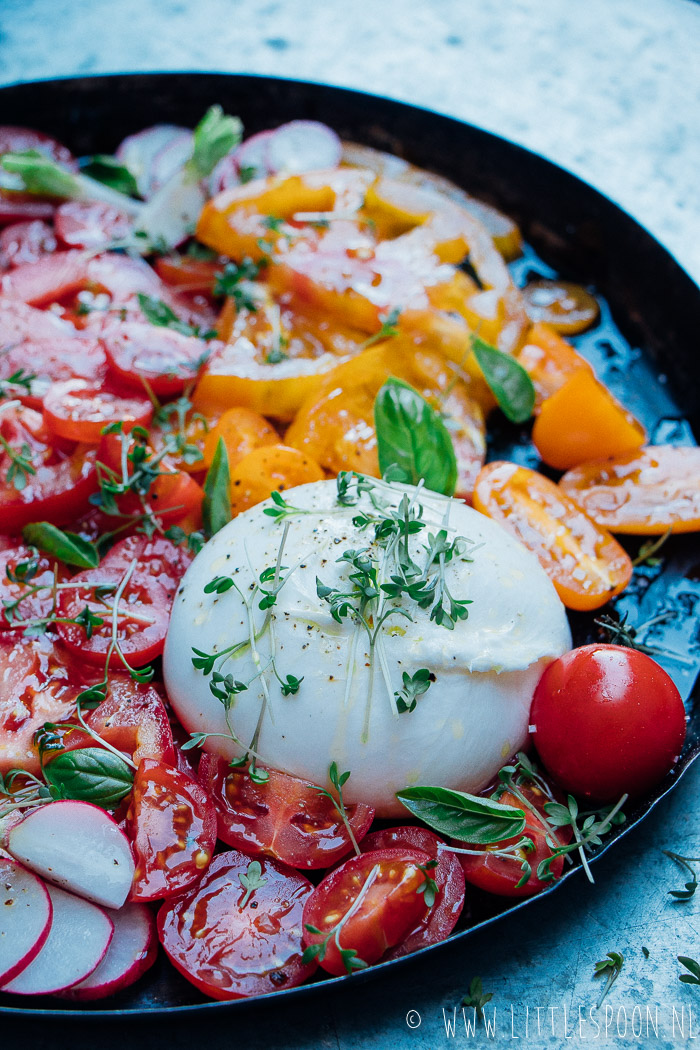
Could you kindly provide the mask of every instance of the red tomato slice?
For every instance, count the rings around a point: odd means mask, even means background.
[[[128,214],[105,202],[89,201],[67,201],[57,208],[54,221],[57,236],[67,248],[98,248],[129,237],[133,230],[133,223]]]
[[[35,376],[30,385],[30,393],[25,393],[23,388],[17,388],[17,399],[27,406],[42,410],[44,397],[52,384],[78,377],[101,387],[107,372],[105,355],[97,341],[60,335],[47,339],[25,339],[10,346],[0,354],[0,378],[7,379],[21,369],[25,374]]]
[[[54,216],[55,206],[52,202],[38,200],[33,196],[0,189],[0,225],[11,224],[24,221],[49,220]]]
[[[328,972],[340,976],[351,969],[343,959],[340,952],[350,950],[367,965],[377,962],[387,950],[400,942],[426,914],[427,910],[422,892],[417,892],[426,879],[425,866],[432,859],[428,853],[414,848],[402,847],[374,851],[351,858],[324,878],[306,903],[303,916],[305,946],[323,944],[326,935],[340,924],[344,917],[351,913],[335,935],[326,942],[325,952],[318,956],[319,964]],[[312,933],[309,927],[317,929],[320,933]]]
[[[33,733],[46,722],[58,722],[73,715],[75,708],[75,698],[83,686],[47,636],[27,638],[12,633],[0,634],[0,773],[19,767],[35,774],[39,773],[39,757],[33,746]]]
[[[205,994],[217,1000],[228,1000],[264,994],[299,985],[315,971],[316,963],[302,963],[302,913],[314,887],[303,875],[266,858],[259,861],[262,870],[258,888],[249,895],[240,880],[247,877],[251,860],[236,850],[217,855],[196,887],[163,904],[158,914],[158,928],[160,940],[171,962],[188,980]]]
[[[99,444],[102,430],[108,424],[121,421],[126,433],[135,426],[148,427],[153,414],[153,406],[147,398],[119,392],[111,384],[107,386],[92,383],[84,379],[76,378],[53,384],[45,396],[43,404],[44,420],[52,433],[64,439],[91,444]]]
[[[122,574],[135,557],[138,561],[140,571],[152,576],[166,591],[171,601],[174,597],[180,581],[194,558],[194,554],[187,547],[178,546],[165,537],[155,535],[151,538],[141,535],[133,535],[119,542],[110,550],[102,561],[102,565],[121,567]]]
[[[510,462],[491,462],[480,472],[474,489],[473,502],[474,508],[494,519],[532,552],[552,581],[563,603],[570,609],[589,611],[600,607],[625,588],[632,574],[632,564],[628,555],[611,534],[594,523],[556,484],[537,472]]]
[[[118,326],[112,326],[104,332],[103,343],[109,364],[117,376],[132,387],[143,391],[145,379],[158,396],[169,397],[181,393],[187,383],[193,382],[197,377],[210,350],[209,344],[193,336],[184,335],[167,327],[157,327],[149,323],[127,322]]]
[[[117,627],[117,641],[122,654],[132,666],[139,667],[147,664],[162,653],[169,618],[170,602],[164,588],[137,566],[130,577],[119,601]],[[95,599],[95,585],[111,584],[118,588],[125,575],[121,570],[104,563],[100,567],[80,572],[72,579],[77,587],[61,591],[58,602],[58,615],[64,619],[74,619],[87,607],[105,622],[93,628],[90,638],[82,624],[58,623],[57,628],[59,635],[68,648],[91,664],[103,665],[112,638],[112,620],[113,594],[100,599]],[[109,667],[119,668],[123,666],[116,651],[112,651],[109,660]]]
[[[8,406],[0,414],[0,520],[5,530],[20,529],[31,521],[46,520],[58,525],[69,524],[87,508],[89,497],[97,487],[94,451],[79,447],[70,455],[58,451],[48,442],[41,415],[28,408],[16,408]],[[18,454],[27,465],[27,470],[18,470]],[[13,472],[16,476],[8,481],[8,472]]]
[[[0,296],[0,344],[4,347],[10,346],[21,340],[29,339],[44,340],[73,338],[77,339],[81,338],[72,325],[50,312],[34,308],[19,301],[4,300]]]
[[[438,866],[429,872],[438,888],[434,905],[405,938],[384,954],[384,960],[397,958],[443,940],[452,932],[463,909],[465,897],[465,881],[462,867],[456,855],[448,851],[441,851],[438,846],[445,845],[444,840],[428,829],[416,825],[382,829],[371,833],[361,842],[362,853],[399,847],[406,847],[419,849],[428,854],[432,860],[438,860]]]
[[[155,266],[156,271],[165,283],[182,291],[197,293],[212,294],[217,275],[222,272],[224,264],[216,260],[202,260],[180,255],[161,256],[156,259]]]
[[[11,300],[18,300],[34,306],[43,306],[62,298],[85,287],[88,281],[88,255],[83,252],[75,250],[58,252],[45,256],[37,261],[19,266],[3,277],[0,287],[1,294]]]
[[[526,817],[525,827],[521,835],[486,846],[461,842],[454,843],[457,848],[471,849],[482,852],[478,855],[458,854],[467,882],[487,892],[502,896],[519,898],[534,895],[552,883],[537,878],[537,870],[539,863],[553,854],[546,841],[547,832],[543,829],[541,822],[523,806],[520,800],[509,792],[505,792],[498,800],[503,804],[524,810]],[[524,836],[529,837],[534,845],[534,850],[527,852],[521,848],[514,857],[498,857],[496,851],[506,849],[516,843]],[[555,879],[561,876],[564,863],[563,857],[559,856],[551,863],[551,871]],[[525,859],[531,865],[531,873],[526,883],[522,886],[517,885],[523,876],[521,865]],[[566,840],[562,837],[559,841],[564,844]]]
[[[127,817],[127,831],[135,857],[136,865],[130,900],[143,902],[174,896],[200,880],[211,861],[216,843],[216,811],[204,789],[174,767],[148,758],[139,763]]]
[[[33,263],[44,256],[55,251],[57,244],[53,230],[46,222],[38,220],[23,222],[18,222],[6,227],[0,234],[0,267],[7,269],[28,263]]]
[[[54,566],[57,582],[64,582],[69,576],[64,567],[51,558],[25,546],[18,547],[0,552],[0,630],[11,629],[20,629],[27,620],[44,619],[50,615],[53,607],[53,596],[49,589],[40,591],[20,600],[19,604],[9,612],[6,603],[20,599],[22,594],[34,587],[52,588],[54,581]],[[22,568],[27,565],[32,566],[29,576],[22,574]],[[18,566],[20,571],[19,582],[10,577],[16,577]]]
[[[0,125],[0,155],[13,152],[23,152],[34,150],[44,154],[58,163],[74,171],[78,171],[78,164],[70,150],[57,140],[37,130],[21,126],[9,125]]]
[[[199,778],[214,800],[219,818],[219,836],[223,841],[252,855],[267,854],[295,868],[311,869],[328,867],[347,854],[352,845],[346,829],[331,801],[320,793],[311,783],[281,772],[269,770],[269,779],[263,784],[255,784],[245,771],[230,769],[223,759],[205,752],[200,759]],[[349,822],[358,843],[369,830],[374,814],[373,808],[360,803],[346,808]]]

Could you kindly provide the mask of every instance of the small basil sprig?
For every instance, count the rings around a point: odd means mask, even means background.
[[[108,810],[113,809],[131,790],[133,783],[133,774],[126,762],[115,754],[101,747],[86,747],[62,752],[43,766],[43,774],[54,799],[71,799],[89,802]]]
[[[79,163],[82,173],[97,181],[102,183],[119,192],[132,197],[138,197],[138,189],[136,181],[131,171],[114,157],[106,154],[98,154],[86,158]]]
[[[418,786],[395,793],[398,800],[415,816],[437,832],[461,841],[485,845],[520,835],[525,826],[525,814],[523,810],[497,802],[493,800],[438,786]]]
[[[212,536],[231,520],[230,481],[230,475],[227,450],[222,438],[220,436],[213,459],[204,483],[204,499],[202,505],[202,516],[204,528],[208,536]]]
[[[239,117],[225,115],[220,105],[212,105],[194,130],[194,142],[192,156],[187,162],[186,169],[194,178],[205,178],[210,175],[217,163],[241,142],[242,134],[242,124]]]
[[[414,388],[399,379],[390,377],[378,392],[374,405],[374,414],[380,471],[384,477],[391,467],[391,480],[416,485],[422,478],[428,489],[450,496],[454,494],[457,478],[456,459],[451,437],[440,416]]]
[[[486,380],[504,414],[512,423],[524,423],[532,416],[535,402],[535,390],[531,378],[521,364],[510,355],[499,350],[477,337],[472,338],[472,350]]]
[[[60,560],[66,564],[80,568],[96,568],[99,563],[99,554],[94,544],[73,533],[63,531],[49,522],[38,522],[27,525],[23,530],[23,537],[25,542]]]

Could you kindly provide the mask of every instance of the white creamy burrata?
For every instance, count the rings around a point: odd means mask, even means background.
[[[175,600],[164,653],[164,680],[173,709],[189,733],[210,733],[203,747],[228,758],[241,755],[253,743],[259,763],[327,786],[330,762],[352,773],[343,792],[348,802],[366,801],[383,817],[405,813],[394,792],[415,784],[441,785],[474,792],[485,786],[507,759],[526,742],[531,699],[545,665],[572,647],[565,609],[536,558],[493,521],[461,503],[411,488],[377,483],[371,492],[385,506],[378,510],[366,492],[351,507],[338,503],[336,481],[321,481],[284,492],[285,503],[302,511],[277,519],[265,514],[269,499],[236,518],[209,541],[189,568]],[[453,598],[470,601],[467,618],[457,621],[452,631],[430,619],[432,604],[423,609],[408,596],[370,601],[365,607],[365,628],[349,608],[337,623],[328,602],[317,593],[317,578],[325,587],[350,594],[349,602],[358,609],[361,601],[349,576],[356,571],[341,555],[367,548],[381,583],[397,572],[397,551],[390,541],[377,541],[373,524],[360,529],[352,520],[359,514],[387,519],[405,495],[425,526],[409,538],[410,558],[424,573],[429,539],[445,527],[448,542],[465,537],[441,574]],[[193,649],[217,655],[232,646],[238,646],[213,669],[247,688],[232,695],[227,726],[225,706],[210,690],[212,675],[192,666]],[[404,672],[411,677],[422,668],[430,672],[431,684],[408,711],[412,698],[402,693]],[[236,584],[221,593],[204,593],[204,587],[217,577],[230,577]],[[370,656],[369,632],[388,609],[404,610],[412,619],[395,612],[380,627]],[[303,680],[295,693],[284,695],[280,685],[290,677]],[[277,590],[276,603],[267,610],[258,608],[265,592]],[[428,569],[426,580],[441,579],[437,562]]]

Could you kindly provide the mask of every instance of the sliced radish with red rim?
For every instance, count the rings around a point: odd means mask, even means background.
[[[52,904],[47,888],[38,877],[16,862],[0,857],[0,985],[13,980],[38,954],[48,937],[52,916]]]
[[[158,944],[154,914],[143,904],[128,904],[119,910],[106,911],[114,926],[114,934],[106,954],[95,970],[84,980],[61,993],[62,998],[84,1001],[101,999],[131,985],[152,966],[156,959]]]

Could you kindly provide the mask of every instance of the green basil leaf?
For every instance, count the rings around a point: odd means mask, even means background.
[[[27,525],[23,530],[23,538],[29,544],[35,546],[44,552],[57,558],[66,564],[81,568],[96,568],[99,563],[99,554],[94,544],[73,533],[65,532],[48,522],[40,522]]]
[[[231,520],[230,481],[230,476],[227,450],[222,438],[219,438],[214,457],[205,479],[204,486],[205,495],[202,505],[202,515],[204,527],[208,536],[212,536]]]
[[[103,154],[99,154],[87,158],[81,162],[81,169],[82,173],[127,196],[138,197],[137,183],[132,173],[113,156]]]
[[[241,142],[242,134],[242,124],[239,118],[225,115],[220,105],[215,105],[210,108],[194,130],[194,143],[193,154],[186,167],[197,178],[204,178],[208,176],[219,161]]]
[[[451,437],[440,416],[414,388],[391,376],[378,392],[374,405],[374,413],[380,471],[384,477],[391,467],[391,479],[414,485],[422,478],[427,488],[450,496],[454,493],[457,477],[456,459]]]
[[[61,799],[73,799],[90,802],[105,809],[114,809],[131,790],[133,782],[133,772],[124,760],[110,751],[96,746],[64,751],[43,766],[45,779],[52,789],[52,796]]]
[[[15,153],[7,153],[0,159],[0,163],[5,170],[20,177],[25,191],[31,193],[59,197],[72,197],[76,192],[78,184],[73,174],[65,170],[47,156],[34,149]]]
[[[437,786],[418,786],[397,792],[396,797],[413,815],[441,834],[463,841],[479,844],[489,844],[520,835],[525,827],[525,811],[489,799]]]
[[[473,352],[486,380],[503,412],[510,421],[516,423],[524,423],[532,416],[535,402],[535,390],[531,378],[521,364],[510,355],[499,350],[475,336],[472,342]]]

